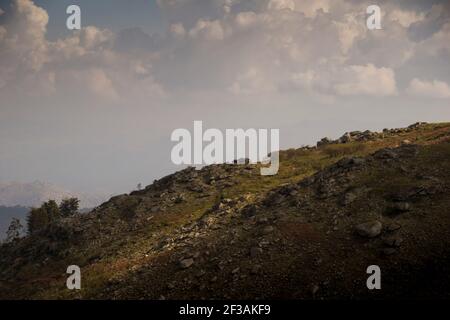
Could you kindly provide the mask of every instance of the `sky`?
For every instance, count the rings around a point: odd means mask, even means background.
[[[202,120],[205,128],[280,128],[280,145],[282,149],[314,143],[325,135],[336,139],[346,131],[402,127],[418,121],[439,122],[450,121],[450,1],[264,0],[134,0],[62,1],[0,0],[0,181],[47,181],[78,192],[119,193],[132,191],[139,182],[146,186],[156,179],[181,168],[171,163],[170,152],[174,144],[170,139],[171,132],[178,128],[193,129],[193,120]],[[66,7],[76,3],[81,9],[81,30],[67,30]],[[368,30],[366,8],[373,3],[381,8],[381,30]]]

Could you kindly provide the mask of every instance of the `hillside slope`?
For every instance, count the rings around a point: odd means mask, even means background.
[[[208,166],[198,171],[188,168],[157,181],[143,190],[115,197],[87,214],[60,220],[37,234],[0,248],[0,298],[168,299],[255,298],[333,299],[352,298],[450,298],[450,232],[450,124],[427,124],[419,123],[404,129],[385,130],[381,133],[365,132],[349,132],[335,142],[324,138],[317,146],[281,151],[280,172],[274,176],[260,176],[258,166],[229,164]],[[67,265],[78,264],[82,270],[82,291],[68,291],[65,286]],[[382,290],[369,291],[366,286],[366,268],[374,263],[382,269]]]

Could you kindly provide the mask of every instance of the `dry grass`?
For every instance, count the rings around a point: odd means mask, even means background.
[[[360,153],[362,153],[366,150],[367,146],[365,144],[361,143],[350,143],[346,144],[335,144],[327,145],[322,148],[323,153],[327,155],[331,158],[340,157],[342,156],[353,155]]]

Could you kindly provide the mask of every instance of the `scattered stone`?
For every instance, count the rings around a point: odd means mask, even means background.
[[[259,256],[263,251],[261,248],[257,247],[252,247],[250,250],[250,256],[253,258],[255,258]]]
[[[374,155],[375,158],[380,159],[394,159],[398,158],[398,156],[393,150],[388,148],[384,148],[377,151]]]
[[[411,207],[410,203],[406,202],[398,202],[394,204],[395,209],[401,212],[405,212],[410,210],[411,208]]]
[[[263,228],[263,233],[265,234],[269,234],[273,232],[274,230],[273,226],[267,226]]]
[[[353,140],[351,134],[347,132],[342,136],[338,139],[339,143],[347,143],[352,141]]]
[[[358,157],[352,157],[354,158],[350,158],[352,159],[352,163],[355,165],[361,165],[365,164],[366,160],[364,158]]]
[[[261,266],[261,265],[256,264],[252,266],[250,273],[254,275],[260,273],[262,267]]]
[[[386,238],[385,237],[384,241],[383,241],[386,246],[391,247],[400,247],[400,246],[403,241],[403,239],[399,236],[391,236]]]
[[[262,224],[269,222],[267,221],[269,220],[265,217],[258,217],[257,219],[257,223]]]
[[[194,264],[194,260],[191,258],[187,258],[189,259],[183,259],[179,261],[181,268],[186,269],[190,267]]]
[[[391,232],[398,230],[401,228],[401,225],[397,223],[394,222],[389,224],[386,227],[386,231]]]
[[[315,296],[319,290],[319,286],[318,285],[314,285],[311,290],[313,296]]]
[[[317,143],[317,147],[323,146],[326,145],[333,143],[334,142],[330,139],[326,137],[323,138],[319,141]]]
[[[401,165],[399,168],[402,173],[408,173],[409,171],[405,166]]]
[[[361,236],[369,238],[373,238],[378,236],[381,232],[382,228],[382,224],[380,221],[376,220],[375,221],[371,221],[357,225],[356,228],[357,233]]]
[[[407,127],[407,128],[411,130],[412,129],[416,129],[426,125],[428,123],[426,122],[417,122],[413,124]]]
[[[384,248],[382,251],[383,255],[389,256],[394,254],[398,251],[394,248]]]
[[[355,193],[351,192],[346,192],[348,193],[345,193],[343,198],[342,201],[342,205],[346,206],[347,205],[351,204],[353,202],[357,199],[357,195]]]

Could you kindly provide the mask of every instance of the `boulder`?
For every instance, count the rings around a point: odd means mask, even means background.
[[[356,226],[356,231],[360,236],[368,238],[372,238],[376,237],[380,235],[382,230],[382,223],[377,220],[373,220],[375,221],[371,221],[360,224]]]
[[[410,210],[411,208],[411,204],[409,202],[399,201],[400,202],[395,202],[393,206],[393,210],[397,212],[406,212]]]
[[[180,260],[180,262],[179,263],[181,268],[186,269],[190,267],[194,264],[194,260],[191,258],[187,258],[189,259],[184,259]]]

